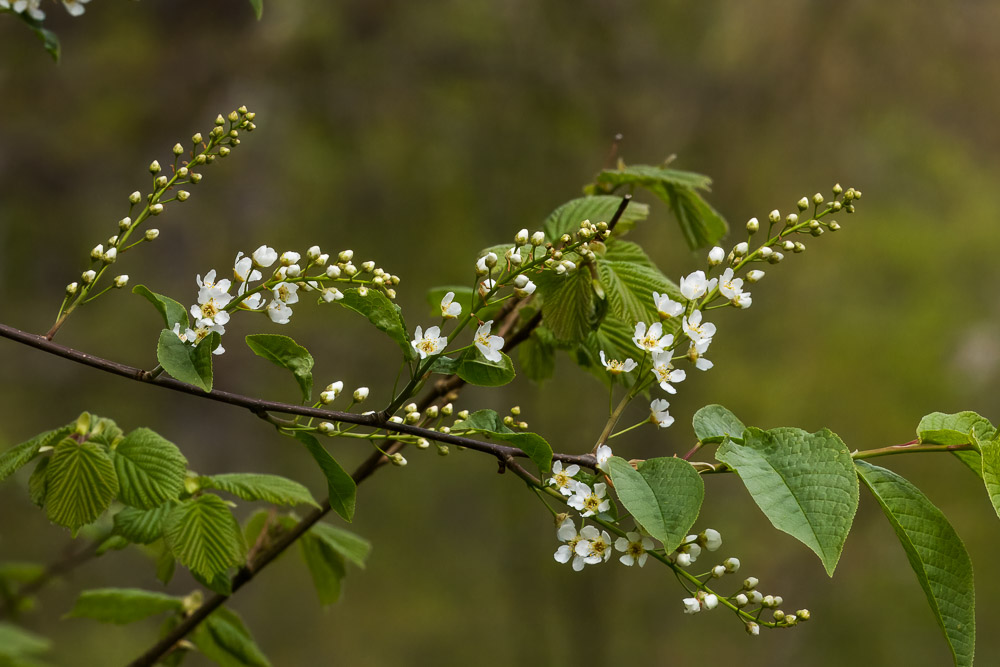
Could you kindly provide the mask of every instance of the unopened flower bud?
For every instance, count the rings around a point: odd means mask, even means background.
[[[337,396],[337,394],[331,391],[325,391],[320,394],[320,399],[323,404],[328,404],[335,400]]]
[[[198,144],[202,143],[203,139],[202,134],[200,133],[196,133],[192,136],[191,140],[193,144]]]
[[[184,152],[184,148],[183,147],[180,143],[176,143],[173,148],[173,153],[178,156],[182,154]]]
[[[450,416],[453,412],[453,403],[448,403],[441,407],[441,414],[444,416]]]
[[[219,146],[219,157],[223,158],[228,157],[231,151],[230,147],[224,146]]]
[[[770,212],[768,217],[771,223],[778,223],[781,219],[781,213],[776,209]]]
[[[123,231],[127,230],[131,226],[132,222],[130,217],[125,217],[119,221],[118,225],[120,230]]]
[[[789,214],[786,218],[785,223],[786,221],[786,226],[795,226],[798,222],[798,215],[793,213],[794,214]]]
[[[139,191],[135,191],[129,195],[129,202],[132,204],[136,204],[140,202],[142,197],[141,193]]]
[[[78,290],[79,286],[77,282],[72,282],[66,286],[66,295],[71,296],[75,295]]]
[[[533,233],[530,240],[531,244],[536,247],[542,245],[545,241],[545,237],[543,232],[539,231]]]
[[[781,609],[777,609],[773,611],[773,617],[775,621],[780,622],[785,619],[785,614]]]
[[[772,248],[768,246],[763,246],[759,251],[760,257],[764,259],[768,259],[774,252]]]
[[[805,246],[802,242],[796,241],[793,245],[793,251],[796,253],[800,253],[804,251],[806,247]]]
[[[772,608],[776,606],[775,598],[771,595],[767,595],[763,597],[761,602],[762,606]]]
[[[519,274],[514,278],[513,283],[516,288],[521,289],[525,287],[529,281],[528,275],[523,274]]]
[[[354,256],[353,250],[348,249],[341,252],[338,255],[340,262],[350,262],[353,258],[353,254]]]
[[[166,176],[160,176],[155,179],[154,184],[156,188],[161,189],[167,186],[168,180]]]
[[[722,263],[725,257],[725,252],[723,248],[716,246],[711,249],[708,255],[708,262],[710,266],[716,266]]]
[[[738,593],[733,600],[734,604],[739,608],[745,607],[749,602],[748,597],[743,593]]]
[[[321,249],[318,245],[314,245],[307,249],[306,253],[306,257],[311,261],[315,261],[319,257],[321,253]]]
[[[336,381],[326,386],[325,391],[329,392],[333,392],[335,398],[337,396],[341,393],[344,385],[342,381]]]
[[[832,221],[828,223],[828,228],[832,231],[838,231],[842,228],[841,227],[836,221]]]
[[[90,257],[94,260],[99,260],[103,257],[104,249],[102,244],[98,244],[91,250]]]
[[[752,234],[756,233],[759,229],[759,224],[758,219],[754,217],[749,220],[746,224],[746,228],[749,233]]]
[[[164,207],[162,203],[157,203],[150,206],[149,210],[151,215],[160,215],[164,211]]]
[[[96,272],[92,270],[87,270],[81,274],[81,279],[84,284],[89,284],[93,282],[96,277]]]
[[[782,246],[785,251],[790,252],[794,250],[795,246],[794,242],[790,241],[791,240],[787,240],[783,242],[783,246]]]
[[[808,621],[810,618],[810,613],[808,609],[801,609],[796,612],[797,620],[804,621]]]
[[[161,168],[157,160],[153,160],[150,164],[148,168],[151,174],[156,174],[160,172]]]
[[[176,197],[178,201],[183,202],[187,200],[190,196],[190,192],[183,190],[178,190]]]
[[[417,423],[421,420],[422,416],[420,412],[408,412],[405,417],[405,422],[412,425]]]
[[[349,262],[344,266],[344,272],[349,276],[353,276],[357,274],[358,270],[356,266]]]
[[[361,266],[363,271],[368,272],[372,272],[375,267],[375,262],[370,260],[363,262]]]
[[[723,565],[728,572],[733,573],[737,572],[741,565],[739,558],[731,557],[723,560]]]
[[[527,228],[519,230],[514,238],[515,244],[519,245],[523,245],[529,243],[529,234]]]
[[[366,286],[362,285],[358,287],[358,296],[363,297],[367,296],[368,292],[368,288]]]
[[[456,416],[461,420],[465,420],[469,418],[469,414],[470,414],[468,410],[461,410]]]
[[[111,247],[103,254],[101,258],[102,262],[106,264],[110,264],[115,262],[117,257],[117,250],[115,247]]]
[[[513,425],[515,420],[514,421],[513,417],[508,415],[503,418],[503,423],[504,425],[509,427]]]
[[[362,402],[368,397],[369,393],[369,387],[359,387],[353,392],[353,397],[356,402]]]
[[[285,275],[290,278],[295,278],[301,275],[301,267],[297,264],[292,264],[287,266],[285,271]]]
[[[331,278],[339,278],[341,274],[341,268],[335,264],[334,264],[327,267],[326,271],[326,275]]]
[[[754,577],[749,577],[744,580],[743,585],[745,590],[750,590],[754,589],[758,586],[759,582],[758,578]]]
[[[720,548],[722,544],[721,534],[715,529],[708,528],[699,535],[699,543],[703,545],[708,551],[714,551]]]
[[[426,416],[433,419],[438,417],[440,413],[438,406],[434,405],[428,407],[425,411]]]
[[[803,197],[797,202],[797,206],[800,211],[803,211],[807,209],[809,205],[809,200],[805,197]]]
[[[437,446],[437,453],[441,456],[445,456],[449,454],[449,449],[446,444],[438,443]]]
[[[115,277],[114,282],[114,286],[117,288],[124,288],[128,283],[130,277],[126,274],[122,274]]]
[[[747,281],[750,283],[755,283],[764,278],[765,272],[760,270],[752,270],[747,273]]]
[[[147,241],[152,241],[159,237],[159,230],[155,228],[150,229],[146,230],[144,236]]]
[[[319,424],[319,431],[324,434],[328,435],[333,433],[337,430],[333,423],[324,421]]]
[[[747,242],[739,242],[735,247],[733,252],[737,256],[742,256],[747,254],[749,248]]]
[[[190,172],[189,176],[191,183],[196,184],[200,183],[202,179],[202,174],[194,172]]]
[[[768,263],[775,264],[780,263],[784,257],[783,253],[779,252],[775,252],[767,258]]]
[[[427,439],[423,438],[419,438],[416,442],[416,447],[421,450],[429,448],[430,443]]]
[[[812,200],[814,204],[818,205],[823,203],[824,202],[824,198],[822,194],[817,192],[813,195]]]
[[[832,192],[836,195],[840,195],[843,191],[843,190],[842,186],[838,183],[833,186]]]
[[[397,416],[393,416],[389,418],[389,421],[396,424],[400,424],[403,423],[403,419],[401,417]]]
[[[418,409],[418,405],[417,407],[416,403],[411,402],[404,407],[404,411],[407,413],[416,412]]]
[[[718,565],[713,567],[711,573],[714,578],[720,578],[726,574],[727,572],[726,568],[722,565]]]
[[[754,622],[748,622],[745,627],[748,634],[752,636],[759,636],[760,631],[758,623]]]
[[[490,252],[485,255],[485,259],[484,263],[488,268],[492,268],[496,266],[498,261],[498,258],[496,254],[492,252]]]
[[[225,124],[225,120],[221,114],[219,114],[215,120],[215,122],[214,120],[216,126],[221,126]]]

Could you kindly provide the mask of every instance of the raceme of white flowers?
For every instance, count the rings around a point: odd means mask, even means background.
[[[4,9],[11,10],[16,13],[24,13],[34,20],[41,21],[46,17],[45,13],[41,8],[41,0],[0,0],[0,9]],[[61,0],[64,7],[69,14],[74,17],[82,15],[85,11],[84,4],[91,0]]]

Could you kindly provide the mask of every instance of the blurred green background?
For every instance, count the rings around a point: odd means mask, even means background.
[[[856,216],[840,216],[843,232],[812,240],[755,286],[753,309],[718,313],[713,372],[691,375],[670,407],[678,422],[668,431],[642,430],[615,449],[626,456],[671,455],[693,444],[690,415],[703,404],[721,402],[753,426],[831,427],[854,449],[907,442],[925,412],[971,409],[1000,420],[1000,312],[997,222],[1000,4],[981,2],[588,1],[538,2],[269,1],[258,24],[245,0],[120,3],[96,0],[78,20],[49,3],[49,24],[63,40],[64,61],[55,66],[19,21],[0,16],[0,298],[5,323],[39,333],[49,328],[65,286],[84,268],[90,247],[114,233],[130,191],[147,186],[146,165],[241,103],[256,111],[258,128],[228,160],[209,168],[190,200],[156,220],[161,239],[119,265],[138,282],[190,304],[196,295],[195,274],[229,269],[236,253],[266,243],[281,249],[352,249],[403,277],[398,299],[411,325],[428,321],[425,293],[433,285],[468,282],[476,251],[539,223],[600,170],[618,131],[626,161],[656,163],[675,153],[677,166],[713,176],[712,204],[740,231],[744,222],[840,182],[864,191]],[[460,452],[446,458],[412,452],[408,468],[384,470],[361,487],[355,529],[375,543],[367,571],[351,571],[340,604],[322,610],[296,553],[278,562],[232,600],[275,665],[676,664],[699,659],[750,665],[946,665],[951,657],[902,551],[876,505],[866,496],[833,581],[806,547],[772,529],[734,476],[712,476],[698,527],[721,530],[724,556],[734,555],[792,610],[808,606],[813,622],[750,640],[729,613],[681,615],[682,590],[663,569],[608,566],[575,573],[551,560],[558,544],[548,515],[512,476],[498,477],[489,458]],[[0,340],[0,445],[7,447],[88,410],[115,418],[126,429],[148,424],[179,445],[199,472],[264,471],[295,476],[321,495],[324,483],[304,453],[245,412],[113,378]],[[238,317],[216,367],[217,387],[295,401],[295,384],[238,343],[258,328],[294,336],[317,357],[317,384],[371,385],[375,406],[387,398],[396,370],[396,349],[343,310],[304,307],[286,328]],[[151,560],[130,551],[110,553],[45,591],[24,624],[56,639],[53,662],[80,666],[121,664],[145,649],[156,637],[156,621],[120,628],[61,618],[82,588],[110,585],[157,587]],[[882,460],[920,485],[948,515],[970,550],[977,577],[980,664],[1000,664],[999,576],[993,566],[1000,527],[979,482],[952,458],[929,456]],[[466,391],[462,408],[523,406],[525,419],[560,451],[584,452],[599,428],[606,393],[563,358],[555,378],[540,388],[519,380],[499,391]],[[143,299],[119,291],[80,310],[56,340],[133,365],[152,368],[159,319]],[[70,539],[29,504],[25,471],[0,488],[0,560],[54,559]],[[653,217],[633,234],[674,279],[700,266],[662,205],[653,202]],[[364,457],[363,446],[346,442],[333,450],[348,465]],[[186,594],[194,582],[179,573],[169,590]]]

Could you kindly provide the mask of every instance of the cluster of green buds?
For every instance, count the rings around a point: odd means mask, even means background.
[[[758,590],[759,580],[755,577],[749,577],[744,580],[742,589],[727,599],[738,609],[746,624],[747,633],[755,636],[759,634],[760,625],[776,628],[785,628],[794,626],[810,619],[810,613],[808,609],[801,609],[792,614],[787,613],[780,609],[784,599],[779,595],[764,595]],[[766,622],[761,620],[764,610],[771,610],[772,621]],[[750,615],[752,619],[745,618]]]

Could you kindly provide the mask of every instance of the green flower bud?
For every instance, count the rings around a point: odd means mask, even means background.
[[[177,156],[181,155],[184,151],[183,147],[180,143],[176,143],[173,148],[173,153]]]
[[[148,169],[151,174],[156,174],[160,172],[161,168],[158,161],[154,160],[149,165]]]
[[[809,205],[809,200],[805,197],[803,197],[797,202],[797,206],[800,211],[803,211],[807,209]]]
[[[754,217],[749,220],[746,224],[746,228],[749,233],[752,234],[756,233],[759,229],[759,224],[758,219]]]
[[[824,202],[824,198],[822,194],[817,192],[813,196],[812,200],[814,204],[818,205],[823,203]]]
[[[215,120],[215,125],[217,126],[221,126],[225,124],[225,120],[221,114],[219,114]]]
[[[200,144],[203,142],[203,138],[201,133],[197,133],[193,135],[191,139],[193,144]]]
[[[136,204],[140,202],[142,197],[141,193],[138,191],[134,191],[129,197],[129,202],[132,204]]]

